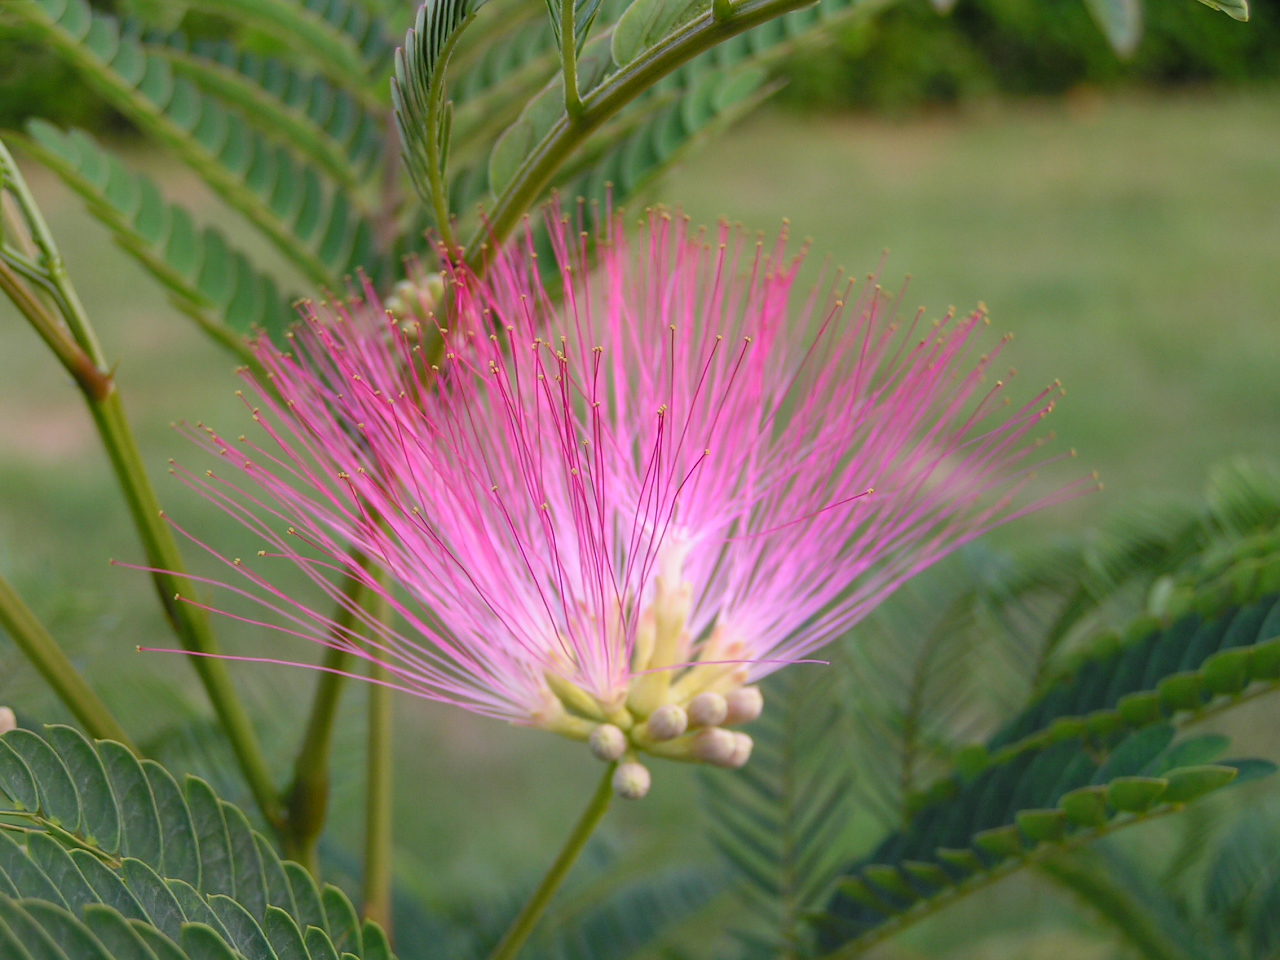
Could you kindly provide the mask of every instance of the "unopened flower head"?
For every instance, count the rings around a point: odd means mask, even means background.
[[[1053,387],[1021,406],[1007,406],[1004,381],[989,375],[1002,341],[984,347],[985,314],[899,320],[899,304],[874,285],[844,281],[803,298],[793,294],[800,258],[727,227],[695,234],[681,219],[657,212],[629,247],[617,221],[607,220],[597,241],[598,265],[589,270],[587,237],[558,215],[550,222],[555,263],[540,261],[530,236],[496,253],[483,281],[459,269],[447,283],[447,323],[431,313],[445,346],[435,358],[373,299],[308,310],[288,352],[259,344],[269,383],[255,383],[257,435],[237,441],[197,431],[227,468],[190,478],[267,541],[259,559],[227,560],[291,631],[381,662],[396,687],[484,714],[577,737],[609,760],[627,751],[734,766],[747,761],[751,740],[723,727],[755,719],[762,706],[755,682],[840,636],[908,578],[996,524],[1038,506],[1022,500],[1039,422],[1052,406]],[[270,585],[270,564],[296,563],[329,599],[309,604]],[[334,571],[387,600],[395,625],[373,622]],[[355,622],[346,627],[319,608],[336,601]],[[556,266],[554,290],[542,286],[540,270]]]

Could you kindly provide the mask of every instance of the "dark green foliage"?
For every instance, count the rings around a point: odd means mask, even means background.
[[[1172,746],[1173,729],[1159,725],[1127,733],[1115,733],[1101,741],[1077,737],[1011,756],[1005,762],[991,764],[973,777],[957,777],[914,817],[908,826],[884,839],[872,853],[848,867],[817,927],[823,953],[841,949],[841,956],[852,956],[962,892],[1022,865],[1081,844],[1121,826],[1179,808],[1162,800],[1162,794],[1179,768],[1171,766],[1189,748]],[[1056,809],[1066,817],[1047,830],[1048,818],[1039,813]],[[1236,778],[1218,780],[1219,787]]]
[[[322,897],[297,864],[281,864],[267,839],[254,831],[241,811],[217,798],[204,781],[188,776],[184,797],[170,776],[150,760],[139,764],[125,748],[108,740],[92,744],[72,728],[50,726],[44,738],[22,728],[0,737],[0,755],[9,757],[0,786],[0,800],[19,813],[0,812],[0,821],[12,829],[0,830],[0,950],[7,932],[29,952],[53,942],[61,952],[50,960],[152,960],[213,960],[314,960],[318,956],[351,956],[359,960],[392,960],[385,937],[374,923],[361,925],[349,900],[335,887],[327,887]]]
[[[997,93],[1015,96],[1060,95],[1082,85],[1174,87],[1190,84],[1238,84],[1266,82],[1280,75],[1280,6],[1270,0],[1250,3],[1250,23],[1242,24],[1195,3],[1145,2],[1143,35],[1130,59],[1117,59],[1083,3],[1055,0],[960,0],[948,16],[939,16],[927,0],[910,0],[873,19],[868,18],[833,35],[833,43],[793,62],[787,70],[793,81],[785,95],[790,103],[803,106],[850,107],[895,113],[930,105],[952,104]]]
[[[840,750],[841,720],[831,672],[800,667],[777,674],[765,685],[766,708],[760,720],[748,728],[756,743],[749,764],[737,772],[711,771],[703,772],[704,798],[711,838],[737,877],[736,887],[750,917],[734,933],[751,952],[772,956],[794,953],[803,941],[806,914],[820,905],[846,853],[840,846],[849,809],[850,776]]]

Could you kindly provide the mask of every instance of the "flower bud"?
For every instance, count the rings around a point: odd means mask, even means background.
[[[16,717],[14,711],[9,707],[3,705],[0,709],[0,736],[17,728],[17,724]]]
[[[717,693],[709,692],[697,695],[688,705],[687,712],[690,725],[696,727],[712,727],[717,726],[724,722],[728,712],[728,707],[725,697]]]
[[[744,766],[749,759],[753,748],[753,739],[745,733],[735,732],[733,735],[735,744],[733,753],[729,761],[726,765],[733,769],[738,769]]]
[[[688,726],[688,717],[685,710],[680,706],[672,704],[667,704],[658,708],[650,717],[647,722],[648,735],[654,740],[659,741],[670,740],[680,736],[685,732]]]
[[[648,769],[636,761],[628,761],[619,765],[615,771],[612,780],[613,789],[618,796],[624,799],[641,799],[648,793],[651,783],[651,777]]]
[[[721,728],[713,727],[704,729],[694,736],[691,746],[691,754],[698,760],[718,766],[726,766],[733,757],[737,744],[733,733]]]
[[[596,758],[604,762],[612,762],[621,758],[625,752],[627,747],[626,737],[618,727],[612,724],[605,723],[598,726],[593,730],[588,739],[589,749]]]
[[[734,725],[751,722],[760,716],[763,708],[763,697],[759,688],[754,686],[738,688],[726,695],[727,715],[723,722],[727,725]]]

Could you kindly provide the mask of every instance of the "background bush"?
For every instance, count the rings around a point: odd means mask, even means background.
[[[811,57],[796,58],[787,97],[790,103],[899,113],[932,105],[948,105],[995,94],[1014,96],[1061,94],[1082,85],[1112,88],[1121,86],[1162,87],[1201,84],[1237,85],[1268,82],[1280,75],[1280,4],[1273,0],[1254,0],[1249,24],[1235,22],[1199,4],[1173,3],[1162,0],[1146,4],[1144,37],[1129,60],[1117,59],[1080,0],[961,0],[950,13],[940,16],[927,0],[906,0],[880,15],[844,29]]]
[[[1253,0],[1249,24],[1236,22],[1202,5],[1164,0],[1147,4],[1144,36],[1135,54],[1128,60],[1117,59],[1080,0],[961,0],[951,12],[941,16],[928,0],[905,0],[879,16],[836,32],[827,42],[789,67],[791,82],[783,99],[795,108],[853,109],[898,115],[929,107],[952,106],[994,95],[1021,96],[1059,95],[1083,85],[1106,88],[1260,84],[1280,78],[1280,0]],[[42,116],[60,124],[98,130],[128,127],[52,57],[14,39],[0,39],[0,127],[15,128],[28,116]],[[119,3],[96,4],[120,12]],[[201,33],[207,33],[210,23],[200,23]]]

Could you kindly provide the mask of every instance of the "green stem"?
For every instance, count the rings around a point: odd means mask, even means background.
[[[123,744],[136,754],[138,750],[125,731],[70,661],[52,635],[48,632],[7,581],[0,576],[0,625],[88,733],[94,738],[114,740]]]
[[[494,206],[490,218],[477,231],[466,249],[466,261],[473,270],[483,272],[491,244],[502,244],[540,196],[567,157],[582,144],[595,129],[662,78],[690,60],[714,46],[771,19],[812,4],[813,0],[741,0],[724,19],[717,19],[714,10],[707,10],[612,75],[582,100],[582,110],[575,119],[563,114],[523,163]]]
[[[583,106],[579,92],[576,67],[576,28],[574,12],[575,0],[561,0],[559,29],[561,42],[562,68],[566,114],[572,122],[582,113]]]
[[[613,796],[612,777],[616,767],[616,762],[608,766],[590,802],[559,854],[533,894],[512,923],[488,960],[512,960],[529,937],[576,860],[608,809]]]
[[[391,930],[393,777],[393,709],[392,690],[381,684],[391,678],[384,664],[375,659],[370,661],[368,700],[365,862],[364,867],[363,914],[365,919],[374,920],[386,930]],[[390,610],[385,598],[376,597],[371,604],[371,611],[381,624],[389,622]]]
[[[257,735],[235,691],[224,660],[216,658],[219,649],[207,615],[185,572],[184,562],[146,472],[118,390],[100,403],[86,397],[95,423],[132,516],[149,565],[154,570],[152,578],[169,621],[185,650],[202,655],[190,658],[212,704],[256,802],[267,822],[277,829],[282,821],[281,803]]]
[[[206,613],[185,574],[183,559],[162,511],[113,380],[103,397],[86,388],[82,392],[134,522],[165,613],[185,650],[202,655],[190,658],[204,686],[251,791],[267,822],[278,828],[282,821],[281,803],[254,729],[234,690],[224,661],[216,658],[218,647]],[[71,335],[98,370],[109,369],[95,332],[67,272],[52,236],[9,153],[0,143],[0,167],[4,174],[4,186],[19,204],[31,240],[39,250],[44,276]]]
[[[330,786],[330,755],[337,712],[351,658],[349,651],[339,645],[333,645],[325,653],[305,733],[294,762],[294,778],[287,797],[287,818],[281,834],[282,845],[287,858],[297,861],[319,879],[318,842],[326,821]],[[359,581],[349,578],[344,591],[346,602],[339,604],[334,619],[337,625],[330,638],[337,644],[347,639],[353,622],[352,606],[359,601],[362,588]]]

